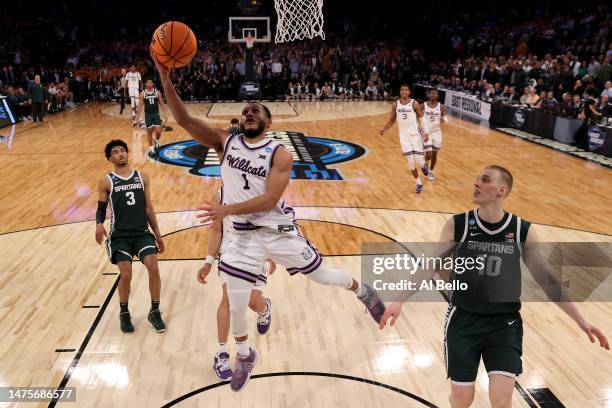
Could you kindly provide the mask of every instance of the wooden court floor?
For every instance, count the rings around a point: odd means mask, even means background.
[[[273,299],[273,327],[266,336],[250,336],[262,357],[246,390],[236,395],[217,381],[210,366],[217,347],[215,317],[221,289],[215,274],[204,287],[194,277],[206,252],[207,229],[197,225],[194,209],[211,197],[221,183],[218,178],[191,175],[188,168],[151,161],[145,157],[146,133],[132,128],[128,116],[119,117],[116,105],[92,104],[50,118],[43,124],[19,124],[12,139],[0,141],[0,324],[0,386],[76,387],[77,402],[56,404],[67,407],[290,407],[448,407],[448,384],[445,378],[442,341],[445,301],[407,304],[396,327],[379,332],[354,297],[335,288],[321,287],[301,277],[289,277],[281,266],[271,278],[265,293]],[[612,171],[488,129],[454,119],[444,126],[444,140],[434,183],[425,182],[425,193],[418,195],[400,152],[396,127],[381,136],[377,133],[387,120],[389,103],[277,103],[272,130],[302,133],[309,136],[353,143],[366,149],[361,157],[328,167],[338,171],[343,180],[293,180],[286,195],[307,235],[320,249],[329,264],[346,269],[359,278],[362,242],[434,241],[448,215],[471,208],[471,185],[481,167],[494,163],[510,168],[516,180],[507,209],[538,225],[543,241],[612,242]],[[163,334],[154,334],[145,318],[149,303],[146,270],[136,261],[130,303],[136,333],[123,336],[118,327],[117,273],[93,238],[98,179],[111,168],[102,151],[108,140],[120,137],[129,144],[131,165],[151,175],[153,200],[168,251],[161,256],[162,310],[169,330]],[[612,356],[591,343],[554,304],[526,303],[522,311],[525,329],[523,367],[512,402],[517,407],[543,407],[531,395],[546,389],[565,407],[612,408]],[[612,337],[612,304],[592,301],[579,304],[584,316]],[[190,105],[190,111],[223,127],[240,106],[232,104]],[[481,367],[477,383],[476,407],[487,407],[487,378]],[[190,138],[178,125],[163,135],[162,144],[180,144]],[[17,406],[49,406],[43,403]]]

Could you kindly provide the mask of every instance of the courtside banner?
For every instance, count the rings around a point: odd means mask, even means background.
[[[491,103],[480,100],[474,96],[460,92],[445,90],[446,93],[444,101],[445,106],[463,113],[479,118],[479,119],[488,121],[491,114]]]

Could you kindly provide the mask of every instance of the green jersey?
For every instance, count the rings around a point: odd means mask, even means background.
[[[149,93],[146,89],[143,91],[144,103],[144,110],[145,116],[155,115],[159,116],[159,100],[156,89],[153,89],[152,93]]]
[[[471,269],[463,268],[458,268],[459,263],[455,262],[455,269],[450,277],[454,281],[458,281],[456,287],[463,281],[467,285],[467,289],[458,289],[452,292],[450,298],[451,304],[462,310],[475,315],[501,315],[520,311],[521,277],[521,265],[522,247],[527,235],[530,223],[510,213],[505,212],[500,222],[493,224],[488,223],[478,218],[478,210],[473,210],[465,213],[454,215],[454,221],[455,225],[454,240],[456,244],[454,256],[456,261],[460,258],[479,260],[476,268]]]
[[[136,235],[148,232],[148,218],[146,212],[146,208],[144,182],[139,172],[134,170],[129,178],[123,178],[112,171],[107,176],[111,183],[111,187],[109,199],[111,210],[110,236],[114,238],[118,237]]]

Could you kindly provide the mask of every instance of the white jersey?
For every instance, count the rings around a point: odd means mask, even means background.
[[[127,82],[128,88],[133,89],[139,89],[140,81],[141,81],[141,77],[140,73],[136,71],[134,72],[128,71],[125,77],[125,78]]]
[[[403,105],[399,99],[396,102],[396,116],[399,128],[399,133],[406,135],[412,135],[419,134],[419,130],[416,111],[415,111],[413,106],[414,100],[410,98],[407,104]]]
[[[436,132],[440,131],[441,109],[441,105],[439,101],[434,108],[431,108],[427,102],[424,105],[424,118],[427,122],[427,130],[430,132]]]
[[[266,190],[269,174],[272,166],[274,155],[278,149],[282,147],[280,143],[271,139],[265,139],[256,144],[247,144],[243,139],[243,134],[231,135],[226,139],[221,162],[221,175],[223,183],[223,203],[228,204],[241,203],[264,194]],[[278,230],[282,229],[281,226],[293,226],[293,217],[291,213],[285,211],[287,208],[283,199],[280,199],[275,207],[271,210],[250,214],[229,217],[235,230],[247,230],[259,227],[267,227]]]

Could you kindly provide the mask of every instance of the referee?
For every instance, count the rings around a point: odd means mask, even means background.
[[[125,108],[125,99],[127,90],[125,85],[126,81],[126,69],[122,67],[121,72],[121,79],[120,77],[119,81],[120,107],[120,114],[121,116]]]

